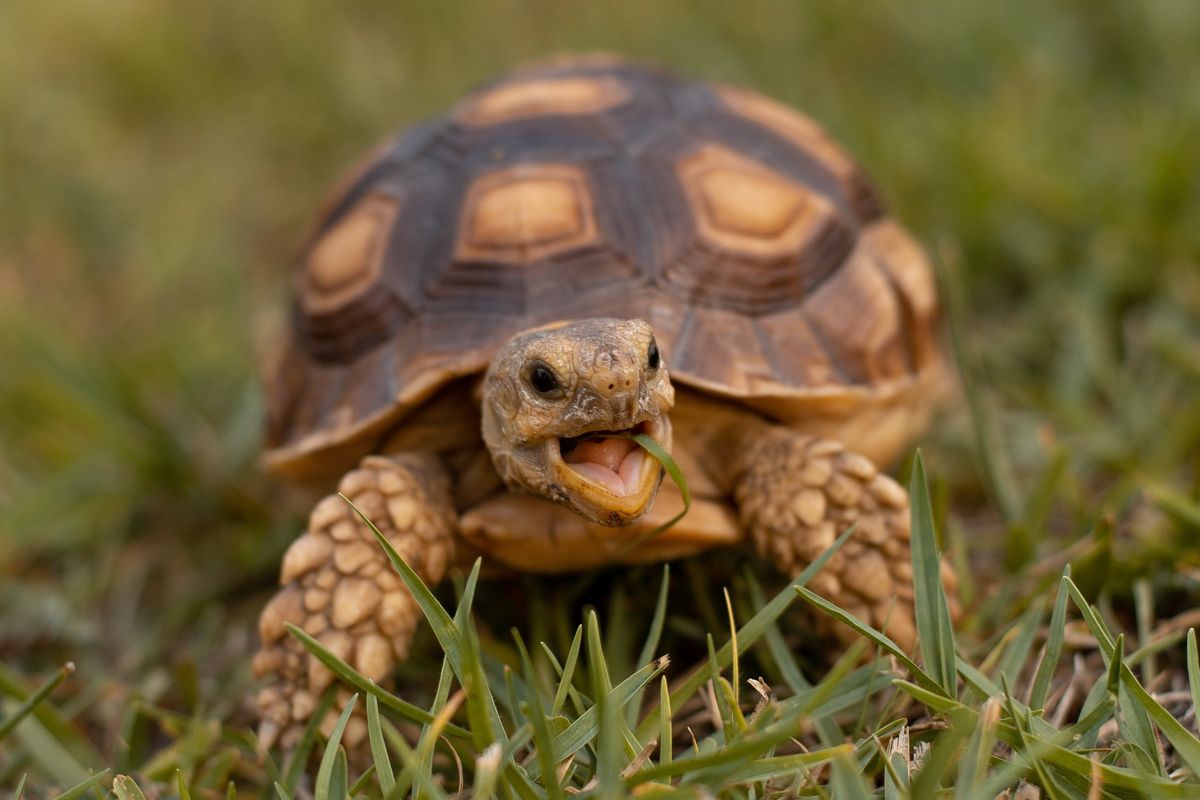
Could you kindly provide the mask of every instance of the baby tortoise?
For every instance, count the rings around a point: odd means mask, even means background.
[[[787,575],[796,575],[854,522],[856,533],[809,585],[909,647],[915,638],[907,494],[877,467],[893,461],[928,421],[947,370],[937,337],[938,304],[929,261],[913,238],[886,212],[864,171],[810,119],[751,90],[691,81],[612,57],[576,57],[529,66],[468,95],[450,113],[391,139],[348,177],[327,205],[296,270],[290,337],[270,377],[267,466],[285,476],[322,483],[349,497],[428,584],[481,555],[491,568],[549,573],[675,558],[710,548],[744,543]],[[263,611],[256,673],[273,678],[260,695],[264,742],[293,746],[333,677],[283,627],[294,622],[373,681],[385,683],[406,652],[420,613],[366,525],[333,493],[320,501],[282,563],[281,590]],[[659,464],[626,436],[637,431],[653,438],[680,463],[695,500],[682,522],[651,538],[645,535],[682,510],[682,498]],[[366,735],[360,719],[345,734],[351,747]]]

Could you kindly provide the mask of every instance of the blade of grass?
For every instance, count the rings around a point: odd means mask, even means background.
[[[554,737],[553,749],[559,759],[564,759],[572,755],[591,741],[598,731],[598,709],[594,704],[572,722],[566,730]],[[668,657],[663,657],[640,669],[613,688],[609,694],[613,702],[619,707],[623,707],[645,685],[662,673],[670,663]],[[535,762],[529,766],[527,771],[530,778],[536,779],[541,772]]]
[[[344,495],[340,495],[369,528],[422,611],[436,638],[449,659],[460,681],[464,678],[462,665],[463,655],[463,644],[461,636],[453,618],[439,602],[418,574],[399,555],[388,540],[370,520]]]
[[[716,766],[731,765],[762,753],[798,735],[803,720],[791,719],[759,734],[742,738],[721,748],[702,752],[698,755],[687,754],[675,759],[669,764],[657,764],[627,777],[624,783],[628,789],[643,783],[681,775]]]
[[[631,552],[677,524],[690,511],[691,501],[690,490],[679,466],[671,456],[661,445],[648,435],[640,434],[627,434],[622,437],[633,440],[659,462],[680,491],[683,505],[682,510],[673,517],[654,528],[638,535],[625,542],[614,554],[614,561],[619,562],[621,557]]]
[[[447,796],[445,792],[433,778],[431,774],[421,769],[415,752],[394,727],[389,726],[384,728],[385,734],[393,750],[399,754],[404,769],[397,783],[398,789],[410,779],[417,788],[417,797],[428,796],[436,800],[446,800]]]
[[[597,612],[590,608],[585,618],[585,627],[588,662],[597,698],[606,697],[611,691],[611,682]],[[615,712],[617,723],[618,739],[626,743],[626,755],[632,759],[645,746],[636,740],[625,721],[623,713],[624,705],[620,705]],[[641,691],[636,691],[636,697],[642,697]]]
[[[384,706],[415,722],[427,724],[433,721],[433,715],[423,709],[397,697],[363,676],[326,648],[317,640],[298,627],[290,623],[284,623],[287,630],[300,641],[307,650],[344,682],[358,689],[364,693],[376,696]],[[470,732],[458,726],[448,725],[447,733],[466,738],[470,736]]]
[[[853,761],[848,755],[838,755],[831,759],[831,777],[830,786],[832,795],[840,799],[845,797],[849,800],[869,800],[870,796],[861,775],[861,771],[858,764]]]
[[[1197,710],[1193,724],[1197,727],[1197,731],[1200,732],[1200,652],[1198,652],[1196,632],[1194,628],[1189,628],[1187,634],[1187,644],[1186,659],[1190,690],[1193,702],[1193,709]]]
[[[1090,760],[1087,754],[1068,749],[1065,745],[1070,744],[1078,732],[1073,728],[1053,732],[1049,738],[1043,738],[1041,734],[1018,731],[1018,724],[1006,722],[1002,719],[997,726],[998,738],[1013,747],[1022,748],[1013,764],[990,776],[987,785],[971,800],[989,800],[1038,760],[1045,760],[1056,767],[1086,778],[1097,768],[1105,785],[1136,792],[1148,796],[1168,798],[1191,798],[1194,794],[1194,788],[1171,782],[1146,773],[1104,764],[1097,766]],[[932,710],[939,713],[959,708],[973,716],[971,724],[978,724],[977,714],[974,710],[946,698],[937,692],[902,680],[896,680],[894,685],[928,706]],[[1010,697],[1005,697],[1007,703],[1030,724],[1036,725],[1039,719],[1030,716]]]
[[[176,785],[179,796],[179,800],[191,800],[191,794],[182,770],[176,768]]]
[[[842,744],[834,747],[802,753],[779,756],[770,756],[754,760],[744,767],[739,767],[727,775],[727,780],[731,783],[744,783],[754,781],[768,781],[774,778],[788,777],[824,764],[842,755],[849,757],[854,749],[851,744]]]
[[[136,781],[133,777],[121,774],[118,774],[114,779],[112,787],[113,793],[118,800],[146,800],[145,795]]]
[[[366,699],[368,738],[375,772],[378,777],[381,792],[385,797],[391,792],[395,785],[395,776],[384,741],[379,712],[378,698],[373,694],[367,694]]]
[[[1001,709],[999,701],[993,697],[986,700],[980,711],[978,723],[974,728],[966,750],[960,762],[957,778],[955,782],[955,798],[969,797],[968,792],[977,792],[985,781],[990,767],[989,760],[996,740],[996,729]]]
[[[35,763],[57,783],[61,785],[71,785],[80,781],[90,772],[75,759],[73,753],[64,742],[43,724],[39,712],[48,707],[44,704],[15,728],[14,736],[21,741],[24,751],[29,757]]]
[[[776,595],[737,632],[742,647],[749,648],[764,634],[768,626],[774,622],[796,598],[795,592],[806,584],[828,561],[841,547],[853,532],[852,526],[840,535],[834,543]],[[708,679],[707,665],[700,665],[670,694],[673,707],[681,707]],[[657,708],[648,709],[636,732],[638,741],[644,744],[654,736],[657,725]],[[732,653],[732,644],[728,641],[717,653],[717,659],[721,668],[729,664]]]
[[[319,726],[334,703],[334,692],[332,686],[323,695],[315,711],[307,723],[300,741],[295,750],[291,755],[283,776],[283,785],[289,796],[295,792],[300,776],[308,761],[310,752],[316,741]]]
[[[1015,635],[1003,652],[998,662],[996,675],[1005,677],[1011,685],[1015,685],[1024,667],[1028,663],[1033,641],[1042,618],[1043,607],[1040,598],[1036,598],[1016,624]]]
[[[1156,724],[1194,775],[1200,776],[1200,740],[1190,732],[1143,688],[1130,668],[1122,662],[1119,666],[1122,692],[1129,694],[1120,698],[1121,704]],[[1112,652],[1112,639],[1106,627],[1085,599],[1073,581],[1067,578],[1067,585],[1072,598],[1092,633]],[[1148,752],[1157,754],[1158,748],[1150,731]],[[1146,742],[1139,742],[1140,746],[1146,748]]]
[[[493,742],[499,742],[503,745],[508,742],[508,737],[501,720],[494,696],[485,675],[478,640],[473,628],[469,628],[463,637],[462,666],[464,677],[462,685],[466,695],[467,711],[473,740],[477,750],[481,750]]]
[[[522,669],[529,687],[529,712],[527,716],[533,727],[533,736],[536,749],[536,755],[544,781],[543,785],[550,800],[560,800],[562,792],[557,779],[556,766],[559,760],[556,756],[541,696],[535,683],[532,661],[518,631],[514,627],[512,634],[521,658]]]
[[[723,591],[727,610],[730,635],[729,642],[732,650],[731,659],[731,683],[734,696],[734,709],[740,709],[738,701],[740,693],[740,656],[737,637],[737,628],[733,608],[728,589],[726,587]]]
[[[434,717],[434,721],[423,727],[416,748],[421,769],[432,770],[432,760],[437,738],[454,712],[452,709],[448,715],[444,715],[447,706],[453,675],[453,670],[447,659],[443,658],[437,687],[429,711]],[[444,722],[439,725],[439,719]]]
[[[62,750],[70,763],[64,762],[59,754],[53,756],[63,767],[54,773],[55,779],[64,784],[70,785],[79,782],[88,771],[103,763],[105,759],[86,736],[82,735],[74,724],[52,704],[44,703],[36,707],[33,714],[49,738],[53,739],[58,750]],[[0,662],[0,695],[7,695],[20,703],[26,700],[34,690],[15,671]]]
[[[1033,760],[1032,766],[1037,778],[1036,784],[1041,787],[1047,800],[1075,800],[1079,796],[1069,792],[1050,769],[1048,764],[1041,760]]]
[[[1065,620],[1066,606],[1069,592],[1066,583],[1070,576],[1069,564],[1063,571],[1048,629],[1047,638],[1030,692],[1028,705],[1033,709],[1041,710],[1044,706],[1046,697],[1061,654],[1065,631]]]
[[[768,650],[783,680],[794,694],[810,689],[812,685],[797,665],[791,649],[784,640],[777,624],[773,622],[766,626],[764,634]],[[757,610],[763,608],[766,603],[760,584],[748,570],[745,575],[752,603]]]
[[[920,767],[911,778],[910,792],[913,798],[933,798],[962,743],[977,726],[978,715],[972,710],[968,711],[960,705],[946,712],[949,722],[948,727],[938,733]]]
[[[922,455],[917,450],[909,489],[911,529],[911,557],[913,569],[916,626],[926,669],[949,697],[956,698],[957,684],[955,644],[949,609],[941,579],[941,566]]]
[[[799,596],[833,616],[861,634],[895,657],[899,663],[915,677],[920,685],[945,696],[943,685],[923,670],[891,639],[851,614],[802,586],[795,589]]]
[[[502,749],[499,744],[494,743],[483,751],[476,759],[474,780],[472,790],[472,796],[478,798],[490,798],[495,797],[495,789],[499,779]]]
[[[784,681],[795,695],[812,688],[811,682],[807,679],[797,663],[794,654],[785,641],[776,623],[771,621],[764,633],[768,651]],[[841,731],[833,720],[827,717],[821,717],[814,720],[819,739],[825,747],[831,747],[839,743],[842,738]],[[747,571],[746,578],[754,608],[760,609],[766,604],[761,587],[751,572]]]
[[[492,741],[507,742],[508,738],[489,684],[486,679],[478,638],[469,613],[481,568],[482,558],[477,558],[466,583],[460,608],[453,621],[453,632],[460,644],[461,663],[458,667],[461,685],[466,693],[469,717],[476,747],[481,749]],[[426,594],[437,609],[442,608],[426,589]],[[454,660],[447,651],[447,659],[453,668]],[[416,574],[409,570],[413,577],[423,586]],[[446,725],[448,731],[450,726],[443,720]]]
[[[1102,707],[1110,700],[1114,710],[1117,702],[1117,695],[1108,693],[1107,684],[1097,681],[1086,695],[1079,714],[1080,721],[1089,716],[1097,709]],[[1082,734],[1078,743],[1071,747],[1077,750],[1088,750],[1097,748],[1099,736],[1099,730],[1092,730]]]
[[[345,795],[345,756],[340,747],[340,741],[358,699],[358,694],[354,694],[342,712],[327,742],[318,770],[314,788],[314,800],[342,800]],[[341,785],[335,785],[336,764],[339,752],[341,752]],[[332,792],[339,788],[341,793]]]
[[[652,659],[660,641],[665,619],[669,586],[670,573],[669,564],[663,564],[662,577],[659,592],[651,622],[644,642],[636,663],[641,664],[647,663]],[[625,708],[626,724],[631,727],[637,723],[637,714],[641,706],[641,693]]]
[[[664,675],[660,682],[659,733],[659,764],[671,764],[673,751],[673,740],[672,709],[670,698],[669,683]]]
[[[970,795],[971,800],[992,800],[1006,787],[1015,782],[1028,771],[1032,762],[1050,755],[1056,747],[1079,746],[1080,736],[1086,731],[1096,729],[1109,720],[1116,703],[1115,695],[1106,693],[1096,706],[1077,723],[1046,738],[1037,739],[1026,749],[1015,749],[1013,759],[988,776],[985,782]],[[1000,724],[997,729],[1012,731],[1013,727]],[[1081,761],[1074,766],[1083,766]]]
[[[1149,581],[1144,578],[1135,581],[1133,587],[1136,627],[1139,644],[1144,645],[1151,641],[1153,635],[1154,619],[1153,594]],[[1149,650],[1141,665],[1141,679],[1144,684],[1148,685],[1152,684],[1157,673],[1157,664],[1155,656],[1156,650]]]
[[[603,663],[596,663],[595,652],[589,646],[589,660],[594,686],[594,693],[597,698],[598,730],[594,746],[596,753],[595,779],[597,784],[595,796],[609,800],[614,800],[623,796],[621,781],[621,763],[622,719],[620,715],[621,708],[614,703],[607,685],[607,674]],[[552,767],[550,772],[543,771],[544,783],[554,783]],[[589,628],[589,640],[593,637]]]
[[[601,695],[609,693],[612,689],[611,680],[607,668],[600,631],[598,616],[594,609],[588,609],[585,616],[585,625],[586,647],[588,662],[588,668],[591,673],[594,694],[597,698],[597,704]]]
[[[471,621],[471,614],[476,590],[482,567],[482,558],[476,558],[468,575],[453,620],[455,626],[461,635],[465,632]]]
[[[884,770],[884,800],[900,800],[907,797],[911,778],[911,753],[908,726],[904,726],[892,740],[885,751],[882,743],[876,738],[876,743]]]
[[[556,715],[560,712],[568,694],[572,688],[572,683],[581,648],[583,631],[583,625],[578,625],[567,656],[565,665],[560,669],[560,682],[552,706],[551,713]],[[557,668],[557,660],[544,642],[543,647],[553,664]]]
[[[92,775],[71,787],[66,791],[56,797],[55,800],[77,800],[100,782],[106,778],[111,771],[110,769],[105,769]]]
[[[732,698],[720,686],[722,679],[718,665],[712,635],[708,633],[706,641],[709,657],[708,661],[709,671],[709,683],[713,690],[722,729],[725,731],[726,742],[730,741],[739,728],[734,720],[732,706]]]
[[[1120,665],[1123,652],[1124,638],[1124,634],[1120,634],[1116,639],[1113,646],[1113,652],[1109,659],[1106,686],[1107,693],[1115,694],[1119,691],[1120,685]]]
[[[1156,724],[1194,775],[1200,776],[1200,741],[1193,735],[1168,711],[1143,688],[1126,664],[1122,663],[1120,667],[1122,686],[1137,702],[1137,708]],[[1155,754],[1160,751],[1151,734],[1149,752]]]
[[[329,800],[349,800],[347,782],[348,784],[348,767],[345,749],[339,745],[336,750],[332,769],[330,775],[329,787],[327,796]]]
[[[1147,495],[1151,498],[1161,511],[1178,522],[1193,529],[1200,530],[1200,506],[1196,502],[1160,483],[1151,483],[1147,488]]]
[[[677,515],[636,540],[639,544],[654,537],[678,523],[690,511],[691,501],[690,490],[679,466],[671,456],[660,444],[647,434],[637,433],[630,437],[661,464],[679,489],[683,503],[683,508]]]
[[[69,676],[74,672],[75,668],[73,662],[68,662],[61,667],[37,689],[27,697],[20,704],[11,714],[0,721],[0,742],[4,739],[18,724],[28,716]]]
[[[359,796],[365,789],[370,779],[376,775],[376,767],[372,764],[351,784],[347,791],[347,797],[354,798]]]

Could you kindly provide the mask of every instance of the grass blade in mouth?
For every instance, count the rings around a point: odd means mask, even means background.
[[[644,433],[635,433],[624,435],[634,441],[663,466],[680,491],[683,502],[683,509],[673,517],[645,534],[634,539],[624,550],[631,550],[671,528],[676,524],[688,513],[691,503],[690,491],[680,468],[667,450],[649,435]]]

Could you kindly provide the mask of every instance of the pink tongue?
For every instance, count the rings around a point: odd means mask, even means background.
[[[603,485],[618,496],[629,496],[637,491],[643,459],[641,449],[630,439],[611,437],[598,437],[586,440],[577,445],[565,459],[577,472],[594,481]]]
[[[588,462],[605,467],[611,471],[617,472],[624,457],[637,446],[632,440],[619,437],[595,437],[579,443],[565,459],[567,463],[576,464],[583,464]]]

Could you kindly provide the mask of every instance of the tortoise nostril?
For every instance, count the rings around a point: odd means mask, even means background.
[[[609,383],[608,388],[610,390],[614,389],[614,384]]]

